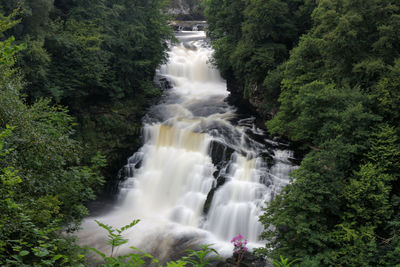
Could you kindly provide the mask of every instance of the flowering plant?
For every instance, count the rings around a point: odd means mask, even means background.
[[[238,267],[242,259],[244,254],[248,249],[246,246],[247,244],[247,240],[243,238],[243,237],[240,233],[239,235],[234,237],[231,241],[232,244],[233,242],[234,248],[234,254],[237,254],[238,256],[237,260],[237,264],[236,266]]]

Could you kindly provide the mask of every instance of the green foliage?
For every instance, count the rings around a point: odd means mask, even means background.
[[[399,116],[400,112],[399,108],[400,104],[400,91],[398,90],[400,82],[400,58],[396,58],[393,65],[389,65],[384,73],[378,82],[376,86],[376,90],[371,92],[372,96],[377,99],[379,108],[386,120],[392,123],[392,124],[396,124],[399,120]]]
[[[282,78],[277,75],[277,70],[281,71],[284,62],[288,59],[289,51],[297,42],[300,35],[310,27],[310,15],[315,3],[311,1],[300,0],[296,1],[272,0],[265,1],[255,0],[247,1],[237,0],[233,1],[215,0],[209,0],[205,2],[206,7],[205,12],[207,20],[209,24],[208,35],[211,39],[215,50],[214,62],[228,81],[233,80],[242,87],[242,93],[245,98],[261,102],[263,106],[257,108],[264,108],[266,113],[274,114],[278,105],[277,100],[279,95]]]
[[[103,224],[100,222],[96,220],[97,224],[108,232],[108,240],[107,242],[111,247],[112,248],[110,257],[111,255],[112,257],[115,248],[120,246],[128,242],[128,240],[123,238],[122,237],[122,232],[131,228],[138,223],[139,223],[140,220],[135,220],[130,223],[130,224],[123,227],[119,229],[113,229],[113,227],[108,225]]]
[[[97,224],[108,232],[108,238],[107,242],[111,247],[111,252],[110,256],[107,256],[102,252],[94,248],[89,248],[94,252],[102,257],[105,263],[98,266],[105,266],[109,267],[114,266],[142,266],[146,263],[146,259],[150,259],[154,263],[158,263],[158,260],[154,259],[153,256],[141,250],[134,247],[129,247],[139,253],[131,253],[126,255],[114,257],[113,254],[121,245],[125,244],[129,241],[122,237],[122,233],[137,224],[141,220],[133,220],[131,223],[118,229],[114,229],[112,226],[106,225],[98,221],[96,221]]]
[[[187,250],[185,251],[190,253],[189,254],[181,259],[181,261],[186,262],[186,264],[192,264],[192,266],[201,267],[209,266],[213,260],[217,260],[220,259],[220,258],[217,251],[211,247],[212,245],[213,244],[210,244],[206,245],[202,245],[200,246],[200,250]],[[216,257],[210,257],[210,254],[214,254],[218,256]]]
[[[208,30],[207,35],[211,38],[214,49],[215,49],[214,62],[218,67],[222,75],[226,77],[232,72],[232,66],[230,57],[234,50],[242,35],[241,30],[241,25],[244,19],[243,11],[246,5],[244,1],[210,0],[205,0],[205,14],[208,24]]]
[[[0,68],[0,205],[0,266],[82,266],[84,261],[83,250],[74,244],[74,240],[61,234],[66,225],[69,229],[74,229],[87,213],[87,209],[83,206],[84,202],[94,198],[95,188],[102,184],[103,180],[100,174],[100,170],[104,165],[104,159],[100,154],[93,158],[92,164],[85,166],[80,164],[80,156],[82,152],[80,144],[71,138],[73,131],[73,119],[65,108],[51,105],[49,100],[41,99],[29,106],[20,93],[24,87],[20,70],[14,67],[16,53],[22,49],[25,45],[14,45],[10,36],[6,41],[0,42],[1,49]],[[14,25],[13,19],[14,13],[10,16],[0,19],[1,30],[3,31]]]
[[[165,266],[170,267],[185,267],[187,263],[183,261],[179,261],[175,262],[176,261],[170,261],[172,262],[167,262],[167,265]]]
[[[362,152],[366,147],[366,141],[370,133],[370,125],[380,120],[380,117],[373,113],[369,108],[370,102],[367,97],[360,92],[354,89],[335,88],[332,84],[328,85],[322,82],[316,81],[297,88],[298,92],[294,98],[287,98],[290,108],[282,108],[275,118],[267,124],[271,132],[289,135],[293,141],[300,141],[311,146],[316,146],[322,148],[326,146],[331,146],[332,142],[337,142],[348,144],[348,148],[342,152],[356,154]],[[287,96],[282,94],[281,99]]]
[[[289,258],[283,258],[281,255],[279,261],[277,260],[273,260],[272,262],[275,267],[289,267],[293,264],[299,260],[296,260],[296,259],[289,262]]]
[[[105,263],[98,266],[112,267],[121,266],[134,267],[147,266],[150,262],[157,265],[159,261],[149,254],[135,247],[129,247],[136,252],[120,256],[113,256],[114,252],[117,249],[128,242],[128,240],[122,237],[122,233],[136,225],[141,220],[133,220],[131,223],[118,229],[115,229],[111,226],[102,223],[96,220],[97,224],[108,232],[108,238],[107,242],[111,247],[111,255],[106,257],[106,254],[94,248],[89,248],[98,255],[101,256]],[[190,266],[203,267],[211,265],[211,262],[215,260],[219,260],[218,252],[209,245],[201,245],[199,250],[186,250],[189,254],[176,261],[167,262],[166,267],[179,267]],[[217,255],[217,257],[210,257],[211,253]]]
[[[83,261],[83,255],[79,248],[74,244],[72,239],[61,237],[59,233],[60,229],[60,221],[55,218],[55,214],[59,214],[59,207],[60,203],[57,198],[47,195],[36,200],[31,196],[24,192],[23,185],[26,181],[19,171],[12,166],[0,166],[0,193],[1,197],[0,204],[0,264],[7,266],[52,266],[57,265],[61,266],[80,265]],[[14,128],[8,127],[0,133],[0,161],[2,162],[12,151],[12,149],[4,149],[6,139],[12,137]]]
[[[14,44],[15,39],[12,35],[5,40],[0,41],[0,61],[1,67],[8,67],[14,65],[15,61],[15,54],[25,48],[25,45],[23,44],[18,45]],[[15,17],[19,14],[19,10],[14,10],[10,15],[5,17],[0,14],[0,37],[2,37],[6,31],[12,28],[20,22]]]
[[[344,195],[348,203],[349,211],[345,213],[347,220],[354,221],[355,224],[360,225],[364,224],[368,226],[371,225],[378,225],[387,220],[391,215],[391,211],[389,203],[390,183],[394,178],[384,173],[380,168],[380,166],[369,163],[370,164],[362,165],[360,171],[355,173],[354,177],[353,177],[345,190]]]
[[[6,156],[5,160],[18,170],[20,175],[26,178],[26,182],[20,186],[28,195],[40,199],[45,195],[51,196],[60,201],[59,209],[65,223],[71,222],[87,214],[86,209],[82,206],[82,202],[95,198],[94,189],[103,182],[99,170],[102,166],[99,161],[99,157],[95,158],[96,163],[92,167],[84,166],[79,166],[79,154],[81,150],[78,143],[71,138],[72,130],[72,119],[64,108],[51,107],[48,100],[41,100],[30,106],[26,106],[22,100],[13,92],[1,90],[0,127],[4,127],[4,124],[9,124],[15,127],[13,136],[9,137],[6,143],[8,147],[13,147],[13,152]],[[45,224],[44,216],[41,223]]]
[[[398,262],[398,242],[397,238],[399,217],[397,198],[399,194],[399,129],[397,97],[398,91],[398,55],[400,51],[395,35],[400,11],[400,6],[390,1],[376,1],[324,0],[312,11],[313,25],[310,31],[302,36],[297,47],[293,48],[280,76],[274,73],[282,82],[279,98],[280,106],[276,116],[266,124],[270,132],[287,137],[301,144],[301,149],[307,153],[298,169],[291,174],[293,180],[267,208],[265,214],[259,218],[267,230],[261,236],[269,241],[268,249],[263,251],[273,256],[293,257],[301,259],[301,266],[395,266]],[[266,84],[278,84],[274,79],[265,79]]]
[[[14,36],[17,44],[25,44],[26,48],[18,56],[16,61],[27,82],[23,90],[27,97],[27,102],[32,103],[43,98],[51,98],[51,101],[68,107],[69,114],[75,117],[78,124],[74,136],[85,144],[85,154],[82,160],[85,164],[90,164],[90,160],[99,150],[106,155],[108,166],[121,166],[121,160],[137,148],[138,124],[132,122],[132,117],[141,118],[150,99],[160,95],[160,90],[154,87],[152,83],[156,67],[166,59],[166,52],[169,40],[173,39],[173,32],[166,22],[168,17],[162,12],[167,6],[166,0],[154,0],[148,1],[136,0],[132,1],[124,0],[107,1],[101,0],[86,1],[64,0],[56,1],[48,0],[32,1],[24,0],[11,0],[0,3],[0,14],[8,14],[19,6],[21,11],[16,15],[21,23],[3,33],[6,38]],[[110,168],[106,174],[110,177],[115,176],[116,170]]]

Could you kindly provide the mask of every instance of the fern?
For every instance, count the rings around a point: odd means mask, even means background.
[[[273,263],[274,267],[289,267],[293,265],[291,264],[295,264],[294,263],[299,261],[299,259],[291,260],[293,261],[288,262],[289,260],[289,258],[283,258],[282,254],[280,257],[280,261],[274,260],[270,261]]]
[[[97,224],[108,232],[108,238],[107,242],[111,247],[111,252],[110,257],[112,257],[114,253],[115,248],[117,248],[122,245],[128,242],[128,239],[123,238],[122,235],[123,232],[131,228],[141,221],[139,220],[133,220],[130,224],[126,225],[119,229],[114,229],[112,226],[104,224],[96,220],[95,221]],[[96,253],[100,255],[99,253],[95,251]]]

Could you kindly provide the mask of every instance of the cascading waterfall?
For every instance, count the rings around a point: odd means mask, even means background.
[[[128,245],[119,252],[124,253],[129,251],[128,246],[133,245],[154,254],[161,259],[171,257],[176,251],[190,248],[198,244],[212,244],[223,255],[229,255],[232,251],[231,239],[241,233],[249,242],[249,247],[258,247],[264,245],[257,239],[263,228],[258,219],[262,212],[262,207],[289,182],[288,173],[295,167],[290,161],[292,153],[271,140],[266,140],[262,131],[254,127],[252,118],[240,119],[235,108],[225,101],[228,94],[225,81],[220,77],[219,72],[208,63],[213,51],[205,41],[204,32],[184,32],[177,36],[182,42],[170,49],[168,63],[160,67],[159,74],[167,78],[172,84],[172,88],[166,91],[160,103],[150,109],[144,121],[144,146],[129,159],[124,171],[126,179],[121,185],[118,204],[110,211],[102,216],[86,219],[79,234],[81,242],[105,250],[104,239],[105,233],[95,225],[94,219],[116,227],[127,224],[134,219],[141,219],[140,223],[127,232]],[[265,160],[266,155],[273,158],[273,165],[269,167]]]

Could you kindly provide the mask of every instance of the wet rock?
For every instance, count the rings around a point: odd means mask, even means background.
[[[217,178],[217,183],[216,188],[220,187],[221,186],[226,183],[227,178],[223,176],[221,176]]]
[[[206,22],[204,21],[172,21],[168,24],[175,30],[173,31],[203,31],[207,26]]]
[[[230,158],[234,151],[232,148],[226,146],[226,145],[216,141],[212,141],[210,147],[210,153],[212,160],[213,164],[217,166],[227,162]]]
[[[203,213],[206,214],[207,214],[211,206],[212,201],[216,188],[212,188],[208,194],[206,200],[206,201],[203,208]]]
[[[169,80],[165,77],[161,76],[157,76],[154,81],[155,83],[162,91],[167,90],[172,88],[172,86]]]

